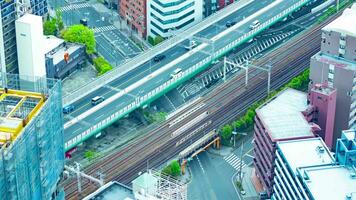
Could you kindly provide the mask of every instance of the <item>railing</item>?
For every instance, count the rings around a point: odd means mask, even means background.
[[[78,135],[69,141],[66,142],[65,147],[66,151],[72,148],[81,142],[85,140],[108,126],[113,122],[126,115],[137,108],[138,108],[151,102],[180,83],[188,79],[203,70],[214,60],[218,58],[226,53],[236,46],[246,41],[255,35],[273,24],[290,13],[297,9],[305,4],[311,0],[302,0],[270,19],[263,23],[256,29],[252,30],[235,40],[230,43],[224,47],[216,51],[214,54],[207,57],[194,65],[182,73],[176,79],[171,79],[143,96],[135,99],[135,101],[118,111],[112,114],[105,119],[91,127],[81,134]]]
[[[63,97],[63,105],[67,105],[74,102],[96,90],[106,84],[112,81],[140,65],[141,65],[153,58],[156,55],[165,51],[179,43],[189,38],[195,34],[208,27],[212,24],[222,19],[231,14],[237,10],[247,5],[254,0],[242,0],[232,4],[226,8],[219,11],[211,15],[201,22],[183,31],[178,33],[175,37],[168,39],[149,50],[141,53],[133,58],[124,63],[119,67],[117,67],[84,86],[75,91],[70,94]]]

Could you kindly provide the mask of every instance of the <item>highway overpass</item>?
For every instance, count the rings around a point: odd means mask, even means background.
[[[250,39],[257,34],[274,23],[284,18],[291,13],[312,0],[241,0],[230,7],[208,18],[201,23],[186,32],[178,33],[177,36],[165,42],[159,46],[134,58],[127,63],[127,71],[121,72],[114,71],[104,76],[82,88],[64,99],[64,105],[73,104],[77,109],[69,115],[65,116],[65,147],[67,151],[92,136],[98,133],[104,128],[110,125],[114,122],[137,108],[141,107],[148,104],[183,82],[187,80],[208,67],[212,61],[218,59],[237,46]],[[187,45],[191,36],[200,40],[199,46],[190,51],[186,51],[183,45]],[[96,106],[92,106],[90,100],[94,97],[99,95],[103,96],[107,99]],[[184,72],[178,77],[170,80],[170,75],[178,66]],[[166,55],[165,59],[158,63],[153,62],[151,58],[160,53]],[[249,26],[257,18],[262,24],[256,29],[250,30]],[[237,21],[235,25],[229,28],[225,27],[226,21]]]

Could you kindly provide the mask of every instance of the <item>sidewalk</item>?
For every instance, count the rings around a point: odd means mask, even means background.
[[[242,182],[242,186],[245,192],[247,192],[243,195],[240,196],[242,196],[244,200],[253,200],[258,199],[258,192],[256,191],[254,183],[254,179],[255,175],[254,174],[254,170],[253,166],[247,166],[242,169],[243,177]]]

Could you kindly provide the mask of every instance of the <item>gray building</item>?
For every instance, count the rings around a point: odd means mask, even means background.
[[[0,0],[0,53],[0,66],[1,72],[7,72],[12,73],[18,71],[17,56],[16,40],[15,25],[15,20],[27,12],[37,15],[42,16],[46,15],[48,13],[47,6],[47,0],[25,0],[22,4],[13,0]]]
[[[0,199],[9,200],[64,200],[64,193],[62,188],[58,185],[64,166],[63,116],[62,111],[61,81],[50,79],[39,79],[35,82],[24,81],[29,79],[12,74],[7,74],[7,81],[0,81],[0,191],[1,195]]]
[[[311,65],[310,78],[313,83],[323,83],[327,82],[329,86],[337,89],[336,111],[334,129],[333,148],[335,147],[337,138],[339,138],[342,130],[348,129],[354,127],[356,124],[356,48],[356,28],[355,24],[356,14],[356,3],[350,8],[346,9],[342,15],[322,29],[322,36],[321,51],[319,52],[311,58]]]
[[[65,42],[64,40],[57,38],[53,36],[45,36],[45,57],[46,73],[48,78],[64,79],[64,78],[74,71],[82,67],[84,67],[86,59],[85,47],[84,45]],[[65,60],[66,53],[68,56],[68,60]]]

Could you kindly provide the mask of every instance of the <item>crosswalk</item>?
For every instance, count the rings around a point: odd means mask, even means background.
[[[64,12],[71,11],[69,10],[74,10],[82,8],[90,7],[92,6],[88,3],[82,3],[78,4],[72,4],[59,8],[59,11]]]
[[[93,32],[95,33],[99,33],[107,31],[115,30],[116,28],[115,26],[111,25],[107,26],[105,26],[93,28]]]
[[[241,161],[238,156],[234,155],[236,154],[231,154],[228,156],[224,157],[224,160],[232,167],[236,170],[239,170],[241,165],[242,165],[242,168],[246,166],[247,165],[243,162],[245,161]]]

